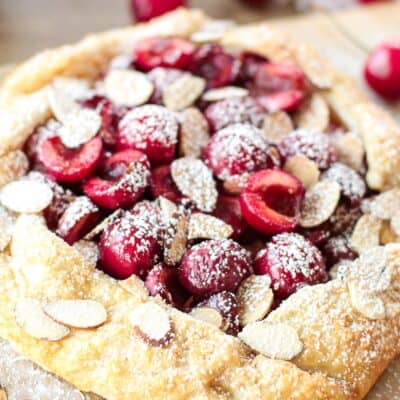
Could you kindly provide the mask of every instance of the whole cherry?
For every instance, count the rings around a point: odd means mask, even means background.
[[[400,100],[400,40],[384,43],[378,46],[372,51],[367,60],[364,70],[364,76],[370,87],[379,95],[388,100]]]
[[[135,20],[140,22],[147,21],[152,18],[159,16],[165,13],[173,10],[181,6],[185,6],[187,1],[183,0],[131,0],[131,8],[132,16]]]

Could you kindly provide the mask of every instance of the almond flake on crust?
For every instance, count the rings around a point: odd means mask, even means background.
[[[330,121],[330,113],[328,105],[324,98],[320,95],[314,93],[311,98],[304,102],[294,116],[294,120],[298,128],[314,130],[320,132],[324,132],[328,126]]]
[[[329,218],[334,212],[339,201],[341,192],[339,184],[332,180],[323,180],[314,185],[306,192],[300,218],[300,227],[309,228],[317,226],[329,219]]]
[[[262,129],[265,139],[270,143],[276,144],[278,143],[291,132],[295,129],[292,121],[289,115],[281,110],[276,112],[267,114],[264,119]]]
[[[175,265],[179,263],[186,251],[188,237],[189,215],[181,209],[177,209],[179,210],[171,216],[170,220],[166,223],[166,227],[164,235],[164,258],[165,262],[169,265]]]
[[[271,280],[268,275],[251,275],[242,282],[239,287],[236,294],[239,307],[239,318],[241,326],[245,326],[250,323],[264,319],[271,309],[273,304],[274,296],[272,289],[270,288]]]
[[[238,336],[242,341],[254,350],[270,358],[275,359],[290,361],[302,352],[303,348],[303,345],[296,330],[289,325],[282,323],[272,323],[265,321],[259,321],[247,324]]]
[[[363,206],[367,205],[367,209],[363,209],[375,217],[385,220],[389,220],[398,213],[400,206],[400,189],[395,188],[379,194],[373,198],[369,199]]]
[[[27,157],[25,153],[20,150],[15,150],[17,151],[12,151],[1,157],[0,158],[0,187],[20,178],[28,172],[29,168],[29,162]]]
[[[181,115],[180,144],[180,155],[200,158],[202,151],[210,138],[208,122],[200,111],[194,106],[183,111]]]
[[[190,38],[193,42],[201,44],[202,43],[215,42],[222,38],[226,32],[230,29],[235,26],[235,22],[231,20],[212,20],[204,24],[201,29],[192,34]]]
[[[101,126],[102,121],[100,116],[95,110],[79,108],[80,109],[75,110],[64,116],[61,127],[58,133],[61,140],[66,147],[75,148],[87,142],[91,139],[96,136]]]
[[[106,227],[124,214],[124,212],[122,209],[118,209],[115,211],[107,217],[90,231],[89,233],[85,235],[84,239],[88,241],[91,240],[103,232]]]
[[[224,191],[230,194],[235,195],[239,195],[245,187],[247,184],[250,174],[246,173],[239,175],[233,175],[226,179],[223,183],[223,187]]]
[[[52,341],[57,341],[64,338],[70,334],[70,330],[65,326],[58,323],[48,316],[43,312],[42,304],[39,300],[27,298],[17,300],[15,311],[15,318],[17,323],[25,333],[37,339]]]
[[[43,210],[49,206],[53,197],[53,193],[51,189],[47,184],[38,181],[20,180],[9,183],[3,187],[0,193],[0,200],[2,204],[10,210],[20,213],[37,213]]]
[[[173,179],[181,193],[191,199],[201,211],[207,212],[211,212],[214,210],[217,200],[218,193],[216,188],[216,184],[213,178],[213,175],[209,168],[200,160],[189,157],[185,157],[173,161],[171,165],[171,174]]]
[[[380,233],[382,225],[382,220],[372,215],[365,214],[358,220],[355,226],[352,234],[350,240],[351,247],[359,253],[361,253],[365,250],[379,245],[380,241]]]
[[[333,143],[336,149],[338,156],[338,160],[352,168],[356,171],[360,171],[363,169],[364,163],[365,152],[363,144],[360,138],[356,134],[349,132],[336,138],[336,139]]]
[[[0,207],[0,251],[2,251],[7,247],[11,240],[12,236],[12,232],[14,224],[14,218],[10,215],[6,209],[1,206]]]
[[[109,72],[105,78],[104,83],[104,87],[105,95],[118,105],[123,106],[129,106],[131,107],[145,104],[150,98],[154,90],[154,86],[144,73],[138,71],[130,70],[114,69]]]
[[[299,179],[307,189],[308,189],[315,185],[319,181],[320,173],[319,169],[316,163],[308,158],[302,155],[297,155],[287,160],[284,166],[284,170],[290,173]]]
[[[202,96],[202,100],[209,102],[214,102],[223,100],[228,98],[237,97],[243,97],[248,96],[249,92],[247,89],[241,87],[231,86],[227,86],[219,88],[207,90]]]
[[[166,310],[161,306],[153,302],[147,302],[138,306],[130,313],[129,317],[132,324],[134,325],[135,331],[147,344],[157,347],[165,347],[169,345],[175,336],[171,320]]]
[[[165,88],[163,94],[163,102],[166,107],[170,110],[175,111],[181,111],[190,106],[200,97],[204,90],[206,86],[206,81],[202,78],[187,73],[177,80]]]
[[[90,266],[91,265],[96,266],[97,263],[99,259],[99,249],[98,245],[94,242],[82,239],[74,243],[72,246],[75,249],[80,253]]]
[[[70,300],[60,300],[49,303],[44,306],[43,309],[46,314],[55,321],[66,326],[76,328],[85,328],[83,329],[99,327],[107,321],[107,311],[101,303],[90,300]]]
[[[224,330],[225,322],[223,317],[217,309],[205,306],[196,307],[191,310],[190,315],[194,318],[210,324],[214,326],[219,329]]]
[[[386,312],[384,303],[379,297],[372,295],[361,287],[354,281],[348,282],[348,287],[350,295],[350,299],[352,307],[361,314],[365,317],[372,320],[380,320],[386,318]]]
[[[188,240],[199,239],[224,239],[228,238],[232,235],[234,231],[231,226],[220,219],[210,215],[201,213],[195,213],[191,215],[189,222],[188,235]]]

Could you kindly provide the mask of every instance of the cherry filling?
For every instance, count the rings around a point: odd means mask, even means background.
[[[153,38],[143,39],[136,44],[134,51],[134,56],[135,64],[140,68],[146,71],[152,70],[157,67],[165,67],[170,68],[185,69],[192,60],[195,49],[194,45],[190,42],[183,39],[175,38]]]
[[[64,146],[59,137],[52,137],[43,141],[38,150],[38,157],[40,161],[46,169],[46,171],[58,181],[67,183],[78,182],[89,176],[96,167],[100,159],[102,148],[102,143],[101,139],[97,137],[84,144],[77,149],[70,149]]]
[[[125,279],[134,274],[142,278],[149,293],[184,311],[191,311],[192,307],[204,308],[193,315],[198,317],[216,309],[222,322],[220,328],[234,336],[240,330],[238,301],[235,294],[244,279],[254,273],[270,276],[276,305],[305,285],[312,285],[327,281],[326,267],[357,256],[348,241],[361,214],[361,203],[368,191],[363,176],[338,160],[334,135],[292,128],[297,125],[289,113],[281,112],[272,116],[271,112],[296,110],[311,87],[307,83],[304,75],[296,66],[277,64],[253,53],[235,54],[217,44],[195,45],[183,39],[165,38],[146,38],[136,43],[133,58],[111,68],[140,69],[155,88],[148,103],[131,109],[117,106],[100,91],[101,82],[78,104],[100,115],[102,125],[96,136],[77,148],[67,148],[58,136],[62,122],[51,121],[36,130],[25,146],[32,167],[43,172],[32,171],[26,179],[36,179],[49,185],[53,192],[53,201],[43,212],[48,226],[69,244],[96,234],[86,235],[112,210],[119,210],[92,232],[102,231],[91,239],[99,245],[99,268],[116,279]],[[314,222],[303,198],[313,182],[322,180],[336,181],[336,195],[327,209],[332,213]],[[186,99],[190,86],[174,93],[185,105],[183,112],[172,112],[164,106],[165,89],[185,75],[190,85],[191,73],[207,80],[207,97],[202,91],[196,100]],[[201,127],[184,125],[189,110],[208,121],[211,135],[204,134],[194,156],[179,140],[192,141]],[[293,175],[281,169],[295,155],[299,162],[290,169]],[[311,184],[302,169],[314,165]],[[223,86],[243,86],[240,90]]]
[[[245,188],[240,195],[240,201],[242,213],[246,221],[255,229],[265,234],[271,235],[283,232],[291,232],[297,227],[299,218],[301,204],[304,196],[305,190],[301,182],[293,176],[285,172],[278,170],[264,170],[256,173],[251,176]]]
[[[149,182],[150,176],[150,166],[146,155],[138,151],[129,149],[116,153],[106,160],[102,169],[102,177],[91,177],[83,186],[83,190],[88,197],[95,203],[100,206],[107,209],[128,208],[132,206],[143,194]]]

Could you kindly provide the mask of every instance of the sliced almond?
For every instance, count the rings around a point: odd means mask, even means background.
[[[310,99],[304,102],[294,116],[295,122],[298,128],[314,130],[320,132],[324,132],[329,125],[330,119],[330,113],[328,105],[325,100],[322,96],[317,94],[313,94]]]
[[[165,347],[169,345],[175,336],[171,320],[166,310],[159,305],[153,302],[147,302],[138,306],[130,313],[129,317],[132,324],[134,325],[136,333],[148,344],[152,346]]]
[[[12,216],[8,213],[6,209],[0,206],[0,251],[2,251],[7,247],[11,240],[12,236],[12,232],[14,224],[14,220]]]
[[[106,96],[118,105],[132,107],[145,104],[150,98],[154,90],[154,86],[144,73],[132,70],[113,69],[106,75],[104,82],[104,89]]]
[[[190,40],[196,43],[204,43],[213,42],[217,41],[222,38],[225,33],[235,25],[234,21],[228,20],[212,20],[203,25],[201,29],[192,34]]]
[[[378,218],[385,220],[389,220],[395,216],[399,212],[400,206],[400,189],[395,188],[379,194],[373,198],[368,200],[368,212],[372,215]]]
[[[181,111],[190,106],[200,97],[204,90],[206,85],[206,81],[202,78],[192,75],[188,73],[183,75],[183,76],[165,88],[163,94],[163,102],[165,106],[169,109],[173,111]]]
[[[181,115],[180,144],[180,153],[184,156],[188,156],[198,158],[200,158],[202,151],[206,145],[210,137],[209,130],[209,126],[207,121],[203,115],[198,109],[193,107],[194,108],[189,108],[183,111]]]
[[[251,275],[242,282],[237,291],[236,295],[239,307],[239,318],[241,326],[245,326],[250,323],[264,319],[271,309],[273,304],[274,296],[272,289],[270,288],[271,280],[268,275]]]
[[[289,361],[299,355],[303,349],[303,345],[296,330],[289,325],[282,323],[271,323],[264,321],[258,321],[246,325],[242,331],[238,336],[242,341],[254,350],[270,358]]]
[[[158,199],[158,203],[163,221],[166,225],[170,223],[171,219],[179,212],[179,207],[173,202],[166,198],[162,196],[161,195]]]
[[[347,165],[357,171],[361,171],[363,169],[364,163],[365,152],[363,144],[360,138],[356,134],[352,133],[346,133],[348,134],[340,135],[334,143],[338,154],[338,160],[343,163]]]
[[[235,195],[239,195],[245,187],[247,184],[250,175],[246,173],[245,173],[241,175],[234,175],[223,181],[223,187],[224,191],[230,194]]]
[[[41,302],[35,299],[24,298],[19,300],[16,305],[15,312],[16,323],[29,335],[37,339],[52,341],[57,341],[62,339],[69,335],[70,331],[68,328],[56,322],[44,313]]]
[[[52,112],[54,116],[58,121],[63,122],[69,114],[79,111],[81,108],[68,93],[64,90],[54,86],[49,88],[48,95],[50,107]]]
[[[82,239],[74,243],[72,247],[78,251],[89,265],[96,266],[97,263],[99,259],[99,249],[98,245],[94,242]]]
[[[169,265],[175,265],[179,263],[186,251],[187,247],[188,233],[189,219],[189,215],[188,215],[180,210],[177,213],[173,214],[168,224],[166,224],[167,228],[165,229],[164,240],[164,261]]]
[[[384,302],[378,297],[373,295],[367,291],[364,291],[356,282],[352,281],[348,283],[348,287],[350,295],[350,299],[352,307],[362,315],[367,318],[373,320],[380,320],[386,318],[386,312]]]
[[[10,210],[20,213],[37,213],[43,210],[49,206],[53,197],[53,193],[50,187],[46,184],[39,181],[21,180],[12,182],[3,187],[0,194],[0,200],[2,204]]]
[[[188,240],[199,239],[224,239],[228,238],[232,235],[234,231],[231,226],[220,219],[210,215],[201,213],[195,213],[190,216],[188,235]]]
[[[382,221],[382,226],[380,232],[380,244],[385,245],[391,243],[397,242],[399,238],[398,237],[391,225],[391,222],[387,221]]]
[[[380,233],[382,226],[382,220],[371,215],[365,214],[358,220],[354,228],[352,235],[350,239],[350,243],[353,249],[360,253],[361,253],[365,250],[379,245],[380,237]]]
[[[90,300],[60,300],[46,304],[43,309],[46,314],[55,321],[69,327],[78,328],[83,328],[85,329],[98,327],[106,322],[107,318],[107,311],[101,303]]]
[[[284,170],[290,173],[299,179],[308,190],[318,182],[320,176],[320,172],[317,164],[313,161],[302,155],[297,155],[287,160],[284,166]]]
[[[309,228],[317,226],[329,219],[329,218],[334,212],[339,202],[341,190],[339,184],[332,180],[323,180],[314,185],[306,192],[300,218],[300,225],[305,228]]]
[[[173,161],[171,165],[171,174],[173,179],[181,193],[183,194],[193,201],[200,210],[206,212],[211,212],[214,210],[217,200],[218,193],[216,188],[216,184],[213,178],[213,175],[209,168],[200,160],[189,157],[185,157]]]
[[[96,111],[89,109],[85,109],[81,108],[69,113],[64,118],[62,122],[63,124],[58,133],[59,136],[64,145],[70,148],[76,148],[92,139],[98,132],[101,126],[102,121],[100,116]]]
[[[194,318],[210,324],[216,327],[217,328],[222,330],[225,324],[224,319],[221,314],[217,309],[205,306],[201,306],[203,307],[197,307],[193,308],[190,314]]]
[[[1,187],[11,182],[19,179],[27,173],[29,168],[29,162],[27,157],[24,152],[20,150],[15,150],[17,151],[12,151],[1,157],[0,158],[0,187]]]
[[[82,99],[87,98],[91,95],[91,91],[87,80],[68,77],[58,77],[54,79],[52,86],[58,91],[62,91],[73,100],[78,100]]]
[[[330,278],[333,279],[344,279],[347,269],[351,267],[353,261],[349,260],[342,260],[330,268],[328,273]]]
[[[249,92],[247,89],[241,87],[231,86],[228,86],[215,89],[211,89],[205,92],[202,97],[203,100],[209,102],[215,102],[234,97],[243,97],[248,96]]]
[[[91,240],[103,232],[107,226],[119,218],[124,214],[124,210],[118,209],[115,211],[106,218],[99,224],[90,231],[84,238],[84,239],[88,241]]]
[[[278,143],[291,132],[295,129],[292,121],[290,117],[287,113],[281,111],[277,111],[279,112],[270,113],[265,116],[262,129],[264,133],[265,138],[269,143],[276,144]]]

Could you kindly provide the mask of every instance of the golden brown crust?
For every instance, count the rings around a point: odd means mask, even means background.
[[[128,292],[119,283],[88,266],[78,253],[49,231],[36,218],[24,216],[17,224],[11,250],[11,263],[0,269],[0,336],[10,341],[20,352],[46,369],[62,377],[84,391],[92,391],[110,400],[139,399],[291,399],[295,400],[318,399],[361,399],[394,357],[399,354],[399,319],[397,314],[382,321],[371,321],[352,311],[346,284],[340,281],[301,290],[271,314],[268,320],[285,321],[297,329],[306,349],[292,362],[272,360],[254,354],[238,340],[171,308],[167,309],[176,330],[176,336],[170,346],[165,348],[151,347],[135,336],[128,318],[129,311],[144,301],[150,301],[140,284],[134,284]],[[114,55],[124,49],[129,49],[134,41],[143,36],[162,35],[188,36],[205,22],[205,17],[198,11],[180,10],[148,24],[89,37],[78,44],[43,53],[24,64],[6,80],[0,96],[10,118],[0,131],[0,156],[21,147],[35,126],[49,118],[50,114],[45,86],[60,74],[95,79]],[[302,67],[312,82],[321,87],[331,106],[345,123],[362,137],[368,154],[369,169],[368,180],[371,187],[381,189],[399,184],[400,153],[388,154],[383,151],[389,147],[400,149],[400,132],[388,115],[370,104],[350,80],[333,70],[306,46],[296,46],[280,34],[271,31],[264,25],[232,29],[223,38],[221,43],[234,47],[254,50],[274,60],[294,62]],[[72,298],[88,298],[101,302],[109,310],[109,321],[97,330],[75,331],[68,338],[56,343],[35,340],[24,333],[15,322],[13,313],[17,296],[51,299]],[[392,246],[389,250],[396,270],[389,295],[398,298],[400,287],[399,267],[400,249]]]

